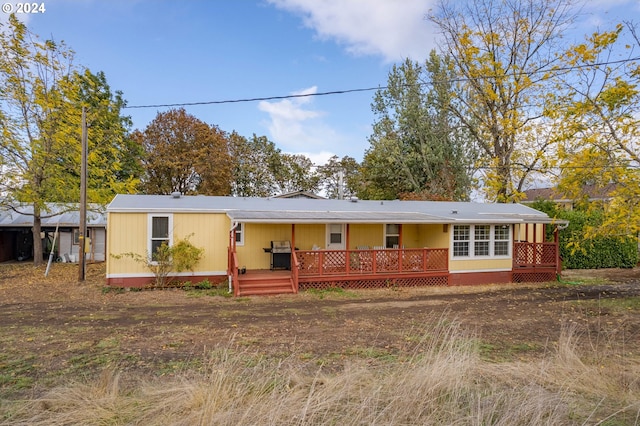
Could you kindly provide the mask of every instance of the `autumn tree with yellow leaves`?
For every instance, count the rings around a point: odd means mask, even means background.
[[[557,66],[560,38],[575,18],[572,0],[480,0],[456,2],[441,0],[429,18],[441,33],[441,54],[452,58],[459,88],[457,98],[450,103],[450,107],[475,140],[482,153],[479,166],[483,173],[483,186],[488,199],[499,202],[519,201],[523,188],[533,172],[545,172],[550,165],[547,154],[554,144],[553,133],[549,131],[544,114],[547,94],[552,90],[551,79]]]
[[[559,185],[561,190],[569,198],[580,201],[584,199],[583,186],[588,185],[598,188],[614,188],[608,193],[610,200],[604,204],[584,202],[585,209],[602,209],[604,223],[588,228],[588,235],[636,236],[640,230],[640,55],[640,41],[637,30],[633,23],[625,23],[609,31],[597,32],[587,37],[584,42],[571,46],[563,57],[566,69],[571,69],[571,75],[556,79],[557,83],[553,106],[548,113],[561,123],[557,133],[560,174]]]
[[[87,107],[89,128],[88,189],[88,202],[107,203],[115,194],[135,191],[140,170],[137,160],[139,150],[128,136],[129,118],[120,115],[125,103],[120,92],[112,93],[103,73],[94,74],[73,64],[73,53],[65,44],[49,40],[42,41],[14,16],[10,15],[7,23],[0,27],[0,165],[0,192],[4,206],[18,210],[22,205],[32,206],[34,264],[43,264],[41,232],[41,222],[47,202],[69,203],[68,210],[76,209],[79,199],[81,143],[81,110]]]

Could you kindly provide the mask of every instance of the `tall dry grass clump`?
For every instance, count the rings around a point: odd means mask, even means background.
[[[7,402],[0,406],[1,425],[118,425],[133,424],[156,425],[377,425],[559,425],[606,424],[627,425],[640,424],[640,366],[637,359],[623,358],[620,354],[600,352],[580,355],[575,342],[582,337],[575,328],[565,328],[561,338],[545,357],[538,361],[494,363],[481,359],[478,336],[462,328],[459,323],[442,319],[426,325],[421,339],[410,356],[396,361],[362,358],[348,361],[339,371],[328,371],[318,360],[302,362],[295,354],[279,360],[240,350],[233,344],[208,354],[204,368],[198,371],[184,370],[177,375],[124,381],[116,371],[106,371],[98,380],[53,389],[43,396],[32,400]]]

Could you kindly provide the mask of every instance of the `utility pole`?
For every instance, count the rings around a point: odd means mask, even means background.
[[[86,108],[82,107],[82,125],[81,148],[82,152],[81,157],[81,175],[80,198],[79,241],[79,281],[81,282],[85,281],[85,270],[86,264],[85,253],[86,235],[87,231],[86,227],[87,185],[87,133],[86,112]]]

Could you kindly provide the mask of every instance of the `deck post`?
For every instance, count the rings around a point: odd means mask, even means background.
[[[290,265],[292,269],[294,266],[294,262],[295,240],[295,225],[293,222],[291,225],[291,242]]]
[[[555,253],[556,273],[557,277],[559,277],[561,273],[560,251],[559,248],[559,227],[556,225],[554,232]]]

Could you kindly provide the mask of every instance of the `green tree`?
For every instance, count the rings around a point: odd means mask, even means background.
[[[63,141],[56,162],[66,165],[62,178],[67,184],[60,193],[49,195],[49,201],[65,202],[70,203],[79,200],[81,157],[79,146],[81,138],[81,109],[83,105],[86,109],[88,142],[88,156],[87,197],[89,201],[103,204],[109,202],[117,193],[132,193],[137,190],[142,172],[141,157],[142,151],[141,146],[132,139],[130,134],[131,122],[130,117],[122,115],[122,110],[126,105],[121,92],[112,92],[103,72],[93,74],[87,69],[80,71],[75,71],[60,83],[61,90],[66,100],[60,107],[59,121],[60,129],[58,137]],[[64,141],[76,141],[65,145]]]
[[[272,171],[276,185],[276,189],[277,193],[281,194],[298,191],[303,191],[315,193],[318,191],[320,184],[320,175],[314,172],[314,166],[311,160],[306,156],[299,154],[295,154],[279,153],[279,159],[273,165]]]
[[[345,156],[340,159],[336,154],[329,159],[325,165],[318,167],[318,173],[321,177],[321,184],[329,199],[349,198],[357,195],[358,189],[361,185],[360,174],[360,166],[356,160],[349,156]]]
[[[434,14],[428,17],[442,33],[442,54],[452,58],[455,72],[462,90],[455,91],[456,99],[450,107],[472,135],[483,154],[485,192],[488,198],[500,202],[517,201],[528,178],[536,171],[545,172],[550,165],[546,154],[553,145],[554,139],[549,132],[543,131],[550,126],[542,119],[547,95],[552,92],[551,78],[557,67],[558,46],[563,33],[574,20],[573,0],[480,0],[455,2],[440,0]]]
[[[143,160],[145,174],[141,186],[145,193],[156,194],[167,194],[178,192],[185,194],[230,195],[232,168],[227,135],[217,127],[209,125],[180,108],[159,113],[143,132],[137,131],[134,136],[146,151]]]
[[[230,137],[230,151],[233,159],[232,184],[232,194],[236,196],[251,197],[267,197],[277,194],[277,184],[273,175],[272,170],[279,162],[280,151],[276,147],[274,143],[270,141],[264,136],[253,135],[250,140],[234,132]]]
[[[471,163],[473,159],[473,148],[468,137],[460,128],[450,110],[453,94],[453,72],[450,60],[441,58],[433,51],[424,66],[407,59],[402,65],[393,67],[389,75],[387,87],[376,92],[372,108],[377,117],[370,140],[371,147],[366,151],[362,167],[363,186],[358,194],[364,198],[374,199],[383,198],[407,198],[459,200],[468,199],[471,189]]]
[[[283,153],[274,143],[264,136],[253,135],[250,140],[234,132],[229,139],[230,152],[233,159],[232,186],[232,192],[234,196],[255,197],[268,197],[289,192],[300,191],[316,192],[319,187],[320,177],[312,171],[314,165],[305,155]]]
[[[103,74],[94,75],[73,65],[73,52],[63,43],[57,43],[51,40],[41,41],[27,30],[26,26],[12,15],[0,32],[0,102],[0,156],[3,169],[0,178],[0,192],[7,194],[4,202],[15,209],[21,203],[32,205],[34,264],[42,264],[41,222],[45,204],[52,201],[77,203],[79,190],[81,115],[82,107],[87,107],[92,125],[88,139],[95,138],[90,146],[88,195],[91,202],[107,202],[115,192],[127,192],[133,189],[137,182],[135,161],[126,158],[132,148],[126,137],[129,120],[119,115],[124,103],[120,95],[113,96]],[[70,205],[68,210],[78,208]]]

